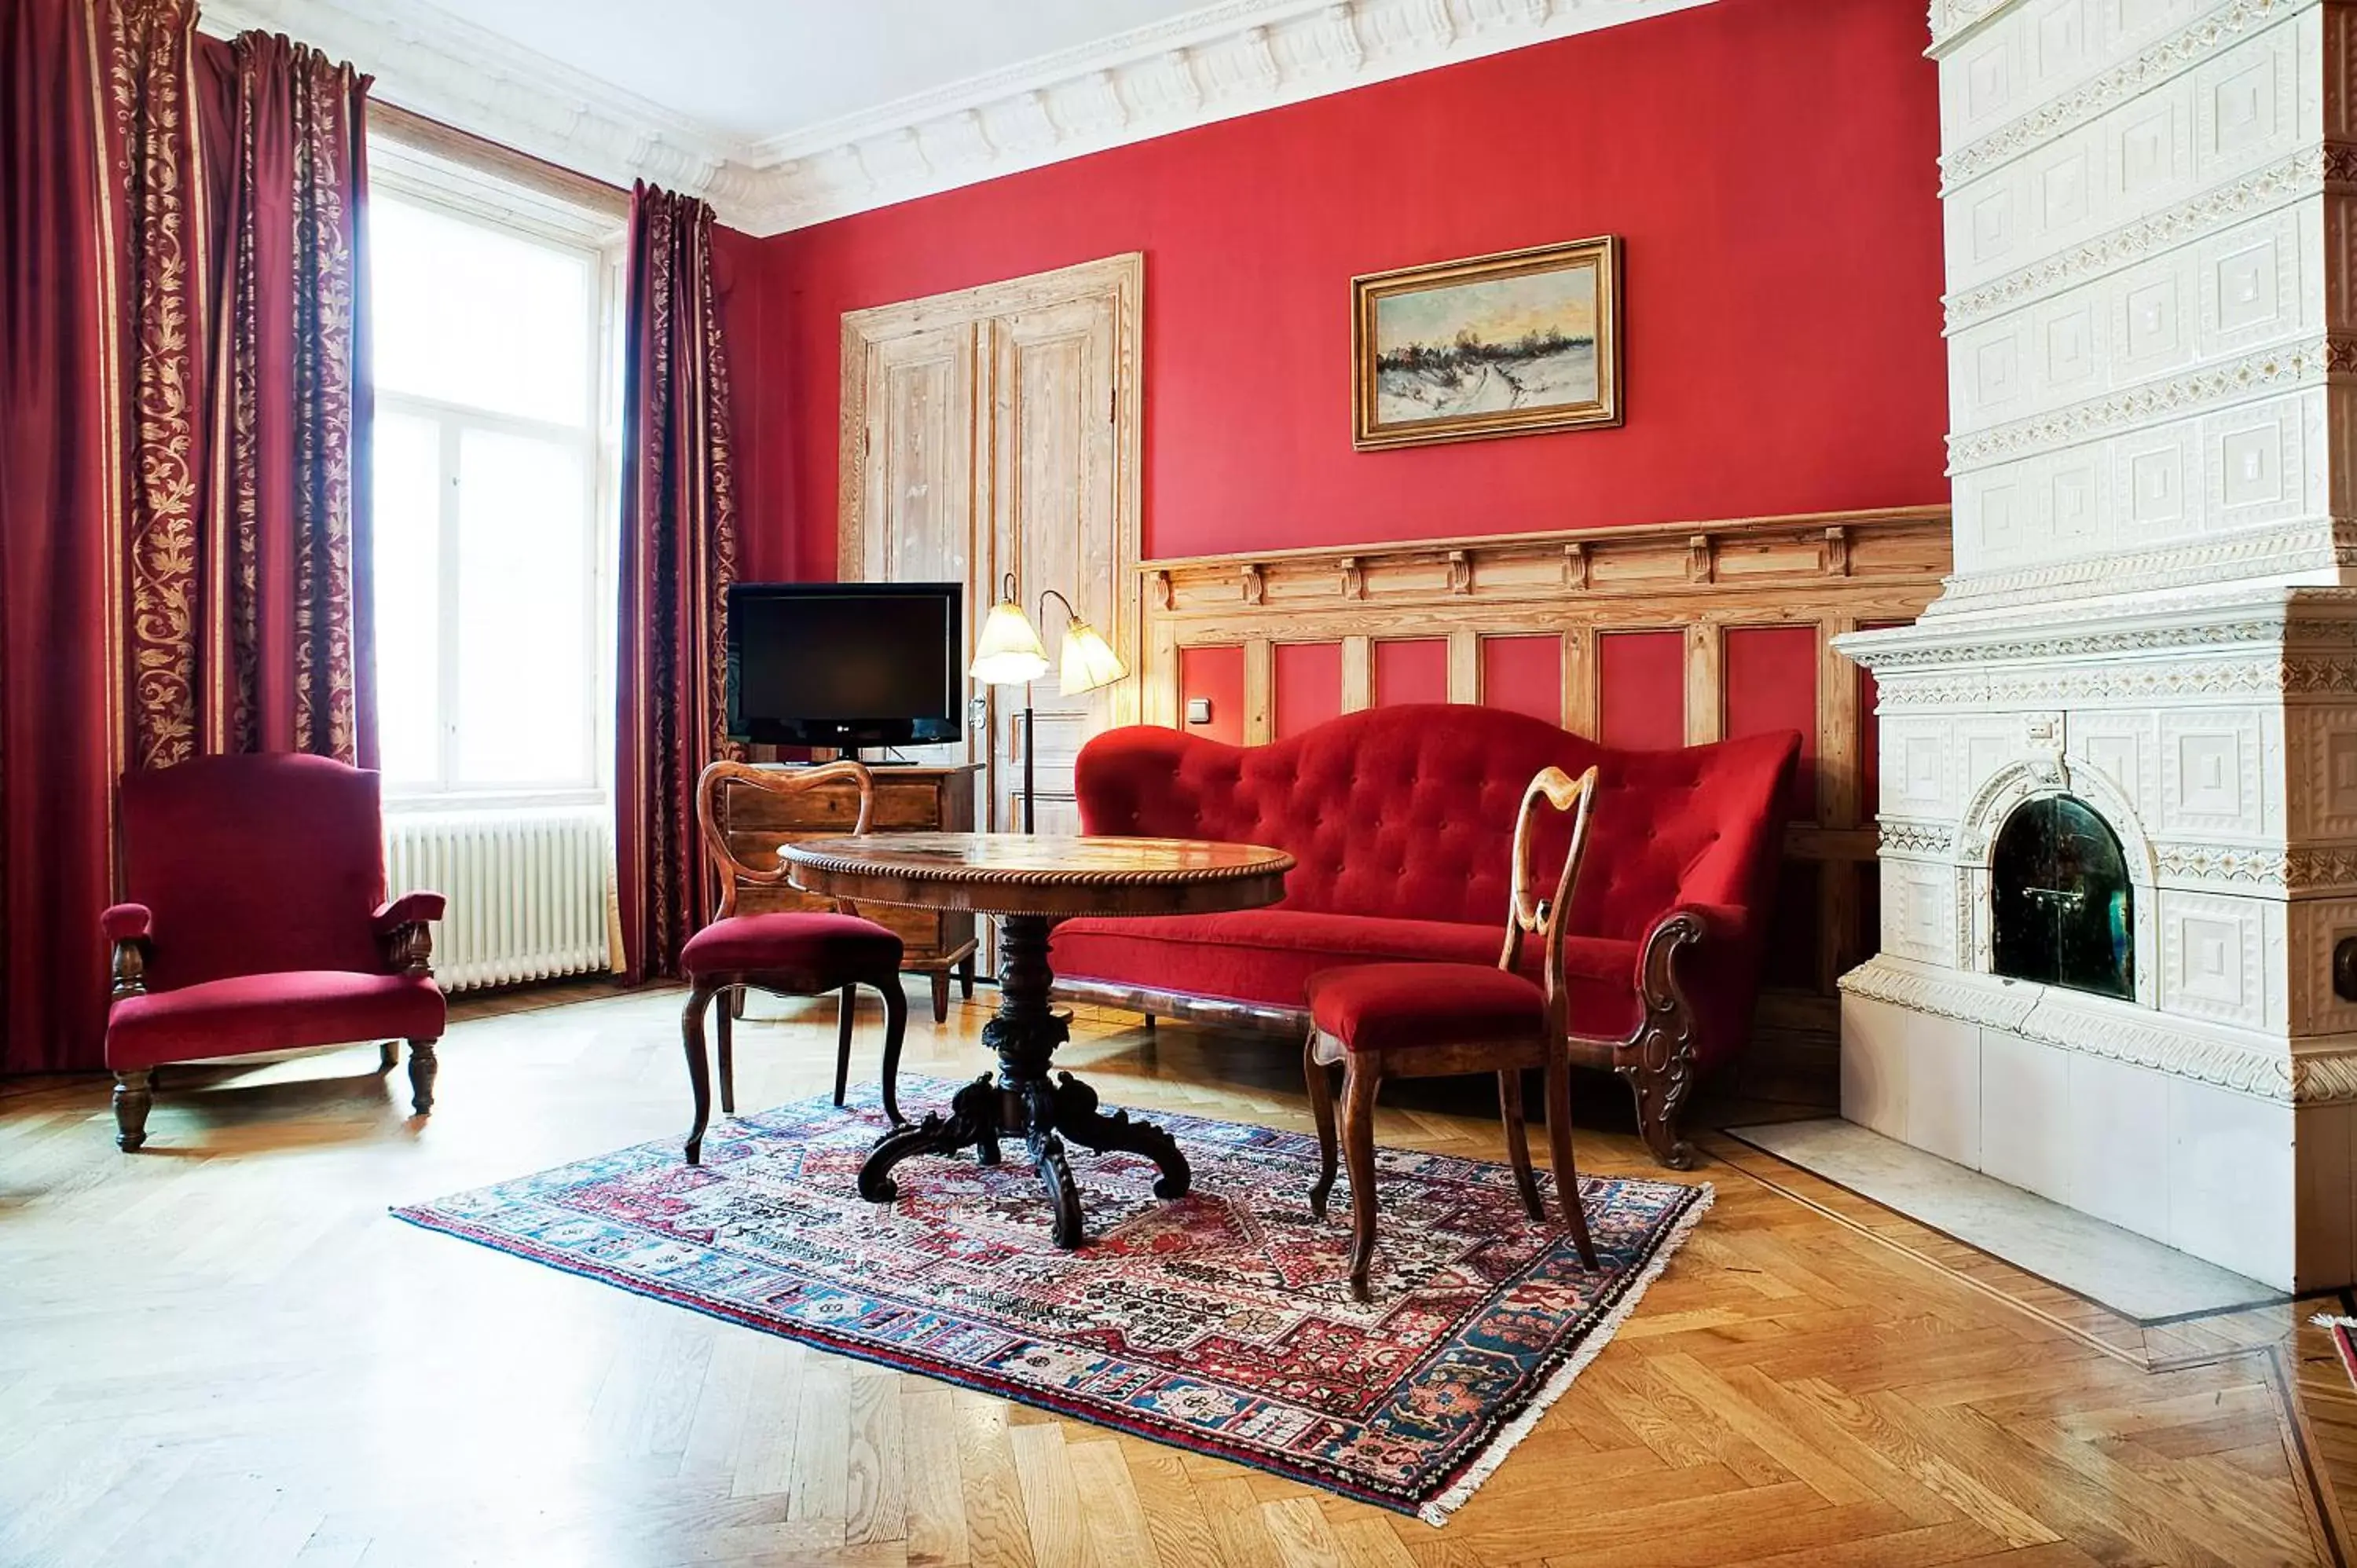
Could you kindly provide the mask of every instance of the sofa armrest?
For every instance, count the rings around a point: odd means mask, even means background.
[[[447,903],[444,894],[421,890],[404,894],[379,908],[371,916],[372,925],[383,946],[388,965],[398,972],[419,976],[431,975],[431,921],[443,918]]]
[[[146,993],[145,972],[152,927],[152,911],[144,905],[126,903],[110,907],[102,915],[102,931],[112,947],[110,1000],[117,1000]]]

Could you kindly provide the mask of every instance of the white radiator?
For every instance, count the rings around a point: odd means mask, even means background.
[[[436,980],[446,991],[514,983],[608,969],[607,899],[610,810],[603,806],[558,809],[386,813],[386,877],[390,895],[427,888],[447,896],[446,917],[435,927],[432,961]]]

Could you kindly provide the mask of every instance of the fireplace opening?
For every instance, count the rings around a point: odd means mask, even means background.
[[[2133,894],[2118,838],[2099,814],[2075,797],[2052,795],[2026,802],[2010,814],[1997,836],[1992,855],[1993,956],[1996,973],[2119,998],[2134,997]]]

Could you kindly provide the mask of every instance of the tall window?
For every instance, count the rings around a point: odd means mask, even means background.
[[[612,266],[598,248],[382,186],[371,200],[370,233],[376,411],[373,430],[376,639],[382,768],[392,798],[559,797],[597,790],[600,781],[601,602],[610,585],[607,506],[603,337]]]

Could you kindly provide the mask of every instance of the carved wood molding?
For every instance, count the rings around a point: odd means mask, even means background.
[[[1137,596],[1146,628],[1140,710],[1149,723],[1181,723],[1180,660],[1189,648],[1242,648],[1244,670],[1243,736],[1252,742],[1274,734],[1275,650],[1289,643],[1340,643],[1342,711],[1372,705],[1375,648],[1394,639],[1445,644],[1450,701],[1480,702],[1485,637],[1559,637],[1561,725],[1577,733],[1595,734],[1601,701],[1598,637],[1616,630],[1684,630],[1689,741],[1714,739],[1724,732],[1725,631],[1756,625],[1813,627],[1819,636],[1816,820],[1794,823],[1786,833],[1785,858],[1816,885],[1818,972],[1813,991],[1777,993],[1762,1003],[1803,1035],[1830,1036],[1835,975],[1873,949],[1855,935],[1864,903],[1856,868],[1876,859],[1875,830],[1861,776],[1869,732],[1855,669],[1829,643],[1863,624],[1911,621],[1939,589],[1951,564],[1949,509],[1923,507],[1361,543],[1150,560],[1139,566]]]
[[[1937,588],[1950,564],[1950,510],[1944,505],[1862,511],[1556,531],[1154,559],[1142,563],[1157,609],[1179,617],[1256,606],[1277,608],[1409,606],[1468,600],[1489,604],[1595,598],[1654,600],[1669,595],[1730,600],[1752,590],[1824,596],[1828,576],[1888,586]]]

